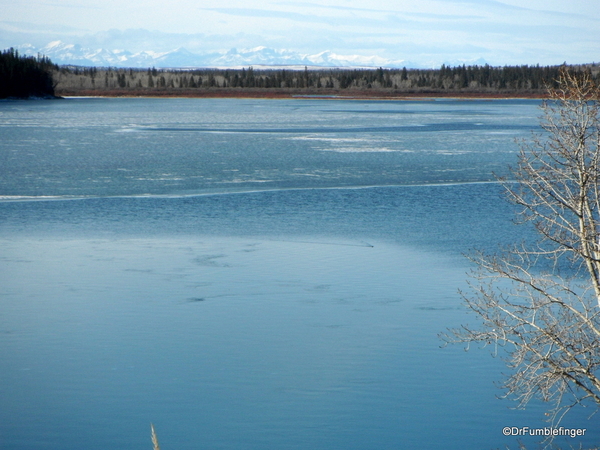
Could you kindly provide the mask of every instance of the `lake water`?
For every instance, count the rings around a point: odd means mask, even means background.
[[[469,266],[462,255],[475,247],[492,251],[500,245],[532,236],[512,223],[512,209],[503,199],[493,174],[504,175],[516,158],[515,138],[528,138],[538,124],[539,102],[522,100],[466,101],[235,100],[231,99],[68,99],[61,101],[0,102],[0,449],[150,449],[150,422],[154,423],[163,449],[460,449],[517,448],[517,438],[502,436],[503,426],[544,427],[544,405],[534,402],[524,411],[512,411],[513,403],[497,399],[505,365],[487,349],[464,352],[461,346],[441,348],[440,331],[477,320],[463,308],[457,289],[465,287]],[[588,429],[585,437],[558,442],[562,445],[589,446],[600,441],[600,433],[583,411],[568,416],[563,425]]]

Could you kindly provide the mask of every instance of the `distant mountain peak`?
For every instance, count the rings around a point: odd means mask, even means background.
[[[42,54],[49,57],[55,64],[90,66],[146,68],[150,67],[165,68],[194,68],[205,67],[282,66],[341,67],[428,68],[440,66],[442,62],[425,67],[403,60],[391,60],[375,55],[341,55],[330,50],[326,50],[313,54],[303,54],[287,49],[276,49],[264,46],[242,49],[231,48],[227,51],[202,54],[195,54],[182,47],[164,52],[157,52],[150,49],[134,53],[124,49],[95,49],[85,48],[77,44],[68,44],[57,39],[38,49],[28,43],[17,47],[21,53],[33,55]],[[482,58],[474,62],[479,65],[486,64]],[[462,60],[459,65],[467,62]]]
[[[43,48],[47,49],[54,49],[62,47],[64,47],[66,44],[59,40],[55,41],[53,41],[48,44]],[[72,44],[71,47],[73,46]]]

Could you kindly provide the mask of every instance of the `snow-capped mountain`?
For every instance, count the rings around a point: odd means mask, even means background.
[[[306,57],[295,52],[284,50],[277,50],[261,46],[256,48],[239,50],[232,49],[222,55],[215,58],[211,61],[214,66],[221,67],[232,67],[254,65],[270,66],[271,65],[306,65],[311,63]]]
[[[60,41],[55,41],[39,49],[34,49],[30,46],[19,47],[18,50],[27,54],[42,54],[49,57],[52,61],[58,64],[89,66],[135,67],[168,67],[194,65],[196,56],[183,49],[160,53],[151,51],[145,51],[134,53],[125,50],[91,49],[82,47],[76,44],[66,44]]]
[[[355,66],[378,67],[401,67],[406,65],[407,61],[392,61],[376,56],[346,55],[342,55],[336,54],[330,51],[325,51],[308,57],[312,64],[326,66]]]
[[[83,47],[77,44],[69,44],[59,41],[54,41],[41,48],[36,48],[28,44],[15,47],[20,53],[30,55],[40,54],[49,57],[54,63],[64,65],[127,67],[145,68],[150,67],[164,68],[219,67],[278,66],[311,66],[334,67],[402,67],[410,63],[403,61],[393,61],[376,56],[350,55],[342,55],[327,51],[312,55],[304,54],[289,50],[280,50],[264,47],[238,50],[232,49],[226,52],[217,53],[199,54],[192,53],[184,48],[180,48],[166,52],[145,51],[134,53],[124,50],[92,49]]]
[[[202,67],[217,68],[266,67],[291,67],[302,68],[306,66],[313,68],[317,67],[396,68],[439,68],[443,63],[450,66],[465,65],[483,65],[487,62],[482,59],[472,60],[432,61],[420,64],[404,60],[391,60],[375,55],[370,56],[360,55],[342,55],[329,51],[325,51],[315,54],[303,54],[290,50],[269,48],[263,46],[247,49],[232,49],[226,52],[198,54],[189,51],[182,47],[166,52],[157,52],[149,50],[134,53],[123,49],[109,50],[104,48],[96,49],[86,48],[76,44],[69,44],[59,41],[54,41],[39,49],[29,44],[15,47],[20,53],[34,56],[39,54],[47,56],[55,63],[61,65],[71,65],[105,67],[164,68],[197,68]]]

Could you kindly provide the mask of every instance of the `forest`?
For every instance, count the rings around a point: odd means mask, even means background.
[[[18,51],[11,48],[0,53],[0,98],[27,98],[31,97],[54,98],[54,90],[53,73],[59,69],[46,57],[41,56],[35,57],[19,55]]]
[[[443,96],[486,97],[540,97],[556,84],[561,66],[461,66],[451,67],[443,65],[440,69],[387,69],[305,68],[257,69],[251,67],[239,69],[145,69],[101,67],[57,66],[46,57],[23,56],[11,48],[0,53],[0,98],[13,98],[71,96],[105,96],[252,97],[327,96],[365,97]],[[600,66],[596,64],[569,66],[570,71],[587,71],[596,82],[600,84]]]
[[[443,65],[440,69],[344,69],[340,68],[298,69],[256,69],[252,67],[240,69],[131,69],[64,66],[56,69],[53,75],[58,95],[163,96],[277,96],[304,95],[383,96],[479,96],[538,97],[544,95],[548,87],[553,87],[561,66],[516,66],[492,67],[488,65],[447,67]],[[600,82],[600,65],[590,64],[583,66],[570,66],[571,70],[588,72]]]

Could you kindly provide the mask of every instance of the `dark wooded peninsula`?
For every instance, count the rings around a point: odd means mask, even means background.
[[[11,49],[0,54],[0,98],[14,97],[93,96],[216,97],[247,97],[270,98],[311,97],[374,98],[446,97],[501,98],[539,98],[544,96],[548,87],[555,87],[561,66],[464,66],[448,67],[443,65],[440,69],[403,69],[285,68],[256,69],[252,67],[240,69],[148,69],[65,66],[54,65],[47,57],[26,57]],[[569,66],[572,71],[587,71],[600,84],[600,66],[596,64]]]
[[[11,48],[0,53],[0,98],[28,98],[33,97],[50,98],[54,98],[54,92],[53,73],[59,70],[58,66],[53,65],[49,59],[43,56],[35,57],[21,56],[18,52]]]

